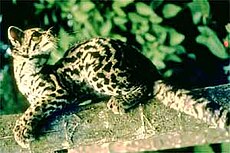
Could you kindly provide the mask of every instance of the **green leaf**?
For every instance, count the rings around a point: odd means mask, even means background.
[[[135,0],[117,0],[119,1],[114,1],[113,4],[113,6],[118,7],[125,7],[133,2]]]
[[[206,24],[206,19],[210,16],[210,6],[208,0],[193,0],[193,2],[189,3],[188,6],[190,8],[192,15],[193,19],[193,23],[196,24],[197,24],[201,21],[202,21],[201,19],[203,19],[204,24]]]
[[[153,11],[151,7],[142,2],[138,2],[137,4],[136,2],[136,7],[137,13],[141,14],[139,15],[149,16],[154,13],[153,12]]]
[[[89,22],[84,22],[85,30],[87,30],[90,34],[90,36],[97,36],[96,28],[92,27],[95,25],[93,25]]]
[[[49,22],[48,15],[44,15],[44,23],[45,25],[49,25]]]
[[[104,20],[102,16],[99,11],[95,9],[93,13],[93,18],[97,21],[99,22],[103,22]]]
[[[127,18],[119,17],[114,17],[113,20],[116,25],[124,24],[128,21]]]
[[[193,22],[195,25],[198,24],[201,20],[202,16],[201,12],[195,12],[193,15]]]
[[[170,69],[165,72],[163,73],[165,74],[163,74],[165,78],[169,78],[171,75],[172,77],[173,71],[174,70]]]
[[[126,13],[118,6],[116,5],[112,5],[113,10],[117,15],[122,17],[126,17]]]
[[[46,0],[47,4],[48,2],[49,7],[54,5],[55,4],[55,0]]]
[[[83,1],[85,2],[81,2],[80,6],[82,11],[87,12],[88,12],[93,9],[95,8],[95,4],[89,1]]]
[[[36,9],[35,10],[35,14],[40,14],[45,8],[45,6],[44,5],[39,3],[35,3],[34,6]]]
[[[132,26],[131,32],[134,34],[141,34],[145,33],[149,31],[149,27],[148,22],[144,22],[140,23],[133,23]]]
[[[222,153],[226,153],[229,152],[230,148],[230,146],[229,142],[227,143],[222,143],[221,145],[221,149]]]
[[[62,46],[63,50],[67,50],[69,47],[69,43],[71,39],[71,37],[62,27],[59,32],[59,38],[63,41],[59,41],[59,45]]]
[[[15,6],[17,4],[17,0],[12,0],[12,2]]]
[[[88,21],[88,14],[81,11],[75,11],[77,12],[73,12],[73,16],[76,21],[77,22],[82,23],[86,23],[84,22]]]
[[[154,57],[152,60],[154,64],[155,66],[156,64],[157,69],[164,69],[166,66],[164,62],[163,61],[165,58],[165,54],[163,54],[159,51],[158,50],[154,50],[153,58]]]
[[[177,32],[176,30],[172,29],[173,30],[169,30],[170,40],[169,42],[171,46],[175,46],[180,44],[185,38],[185,36],[184,35]]]
[[[163,13],[164,18],[171,18],[177,15],[182,9],[182,8],[174,4],[168,4],[164,5],[162,13]]]
[[[162,45],[161,44],[158,48],[160,51],[168,54],[172,54],[176,51],[175,48]]]
[[[136,35],[136,41],[142,45],[146,42],[145,41],[142,37],[141,35]]]
[[[196,42],[204,45],[216,56],[222,59],[226,59],[230,57],[229,56],[223,45],[213,30],[206,26],[199,26],[198,29],[199,30],[201,34],[200,35],[196,37]]]
[[[171,61],[178,62],[178,63],[182,62],[182,60],[178,55],[174,54],[168,54],[166,58],[166,60]]]
[[[204,145],[200,146],[195,146],[194,149],[194,153],[214,153],[214,152],[210,146],[211,145]]]
[[[203,35],[208,37],[209,36],[216,36],[216,34],[213,30],[206,26],[198,26],[198,31]]]
[[[172,47],[175,48],[176,52],[176,54],[185,54],[186,52],[186,48],[185,50],[184,46],[180,45],[177,45]]]
[[[122,17],[118,16],[120,17],[115,17],[113,18],[114,24],[121,28],[123,31],[126,31],[127,29],[125,25],[125,22],[126,24],[128,20],[127,19],[127,18]]]
[[[108,36],[112,28],[111,20],[107,20],[100,29],[100,32],[101,36]]]
[[[154,10],[160,6],[163,2],[165,0],[152,0],[151,2],[151,6],[153,9]]]
[[[188,56],[190,59],[196,60],[196,55],[192,53],[189,53]]]
[[[130,20],[134,23],[135,23],[139,22],[140,23],[144,21],[147,21],[147,19],[141,16],[136,13],[131,12],[127,14],[129,15],[128,16]]]
[[[152,29],[157,37],[157,41],[161,44],[163,44],[165,41],[167,37],[167,29],[157,24],[153,24],[155,25],[152,25]]]
[[[111,34],[111,37],[115,39],[122,40],[120,41],[126,42],[127,40],[127,38],[122,36],[118,34]]]
[[[228,23],[225,27],[228,33],[230,33],[230,23]]]
[[[56,15],[54,11],[52,11],[52,19],[54,23],[55,21],[55,24],[58,20]]]
[[[156,37],[149,33],[145,33],[147,34],[144,34],[145,39],[150,42],[152,42],[156,40]]]
[[[149,21],[154,24],[158,24],[162,22],[164,20],[162,18],[158,16],[154,11],[153,14],[150,16]]]

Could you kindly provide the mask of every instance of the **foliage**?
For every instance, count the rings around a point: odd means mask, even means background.
[[[35,13],[42,18],[41,23],[46,26],[58,25],[59,28],[58,33],[58,51],[52,53],[49,63],[53,64],[59,59],[68,48],[76,42],[84,40],[93,37],[109,37],[127,42],[137,47],[156,65],[159,70],[162,70],[164,77],[170,77],[173,72],[173,68],[167,66],[166,62],[183,63],[182,55],[185,55],[192,60],[196,60],[196,55],[192,52],[188,50],[188,47],[184,46],[183,42],[187,40],[186,33],[181,33],[175,28],[164,23],[164,21],[176,18],[180,13],[184,13],[186,9],[190,10],[193,23],[199,33],[196,37],[195,42],[207,47],[208,50],[219,59],[229,59],[230,23],[226,25],[226,37],[222,40],[220,40],[216,32],[209,27],[209,23],[212,15],[208,0],[198,1],[200,0],[194,0],[191,2],[187,2],[179,5],[179,3],[165,2],[161,0],[144,1],[134,2],[134,0],[118,1],[109,1],[105,3],[98,1],[63,0],[58,1],[54,0],[41,0],[33,2],[35,7]],[[12,89],[8,89],[3,85],[7,82],[12,83],[11,79],[5,76],[9,69],[5,67],[1,70],[0,75],[4,76],[1,81],[1,101],[7,101],[7,97],[12,101],[12,95],[3,94],[3,90],[11,93]],[[230,62],[228,66],[223,67],[223,71],[230,77]],[[17,0],[13,0],[14,5],[17,5]],[[7,102],[10,107],[11,102]]]
[[[205,23],[203,24],[207,24],[208,17],[209,19],[210,17],[210,8],[208,0],[201,0],[203,1],[197,0],[193,0],[193,2],[189,3],[188,6],[190,9],[192,14],[192,18],[195,25],[196,25],[201,22]]]
[[[175,18],[179,13],[183,13],[185,8],[190,8],[194,25],[195,26],[201,24],[197,28],[200,33],[196,39],[197,43],[204,45],[218,58],[225,59],[229,58],[229,53],[214,31],[207,26],[207,24],[210,18],[210,9],[209,2],[206,0],[201,1],[195,0],[182,6],[170,3],[163,4],[163,0],[155,0],[148,2],[134,2],[133,0],[119,1],[113,1],[102,3],[99,1],[80,1],[74,0],[66,1],[40,0],[40,2],[35,4],[37,14],[44,14],[43,18],[46,25],[53,23],[61,23],[66,22],[67,28],[63,29],[63,25],[59,32],[59,38],[63,41],[59,41],[59,53],[53,53],[56,55],[62,55],[61,53],[76,41],[79,41],[93,37],[109,37],[127,42],[136,46],[156,65],[159,70],[165,69],[164,77],[170,77],[174,70],[169,68],[165,65],[169,61],[180,63],[182,62],[181,55],[186,53],[189,58],[195,59],[195,55],[186,51],[183,45],[183,41],[186,39],[184,34],[178,32],[175,28],[163,25],[162,22],[166,19]],[[158,15],[155,10],[160,7],[162,7],[162,16]],[[52,63],[55,62],[58,56],[54,56],[53,60],[49,61]],[[57,18],[57,12],[60,12],[60,18]],[[70,30],[74,31],[71,33],[67,32]],[[48,9],[50,13],[45,13]]]
[[[183,34],[177,32],[174,28],[160,25],[163,20],[164,19],[155,13],[156,5],[160,6],[163,1],[153,1],[148,5],[143,2],[139,2],[133,3],[133,0],[125,1],[115,1],[110,4],[106,3],[99,3],[91,1],[84,2],[72,0],[73,1],[63,1],[65,2],[47,0],[48,5],[44,5],[45,1],[40,2],[35,5],[38,14],[47,9],[52,9],[52,16],[54,16],[57,9],[61,9],[61,20],[67,20],[67,26],[77,33],[68,34],[62,29],[60,30],[59,37],[62,40],[60,46],[61,50],[67,50],[69,42],[88,38],[97,36],[108,37],[124,41],[128,41],[136,46],[141,46],[140,49],[145,55],[151,59],[156,66],[160,69],[166,68],[165,61],[171,60],[177,62],[182,62],[178,55],[185,52],[184,48],[181,44],[185,37]],[[181,9],[179,6],[167,4],[162,14],[168,18],[175,16]],[[173,8],[177,8],[177,9],[172,16],[167,15]],[[59,22],[53,17],[52,17],[53,21]],[[48,18],[44,15],[44,21]],[[47,21],[45,23],[49,24]],[[64,36],[64,39],[61,37]]]
[[[229,56],[229,52],[228,54],[220,40],[218,38],[214,31],[209,28],[210,27],[204,26],[198,26],[198,30],[199,30],[201,34],[198,37],[197,35],[196,41],[199,43],[204,45],[208,47],[211,52],[216,56],[223,59],[227,59]]]
[[[225,26],[228,34],[227,35],[225,39],[224,37],[224,46],[229,49],[230,48],[229,43],[230,45],[230,23],[229,23]],[[224,68],[223,68],[225,72],[225,73],[228,77],[229,83],[230,81],[230,60],[227,67],[226,65]]]
[[[224,143],[220,144],[215,144],[209,145],[207,144],[198,146],[182,148],[177,149],[173,149],[158,151],[148,151],[143,153],[146,153],[174,153],[174,152],[179,153],[179,152],[184,153],[188,153],[186,152],[193,153],[228,153],[230,148],[230,144],[228,143]]]
[[[0,70],[0,107],[0,115],[4,114],[15,113],[19,113],[24,110],[25,110],[26,104],[25,106],[25,101],[21,94],[14,94],[16,89],[13,87],[15,87],[13,84],[14,82],[10,76],[9,78],[9,66],[4,66],[4,68]]]

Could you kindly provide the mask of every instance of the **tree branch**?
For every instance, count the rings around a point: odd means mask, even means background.
[[[229,133],[230,135],[229,129],[216,129],[211,127],[203,122],[185,114],[166,107],[161,103],[151,99],[148,103],[141,105],[127,113],[123,115],[115,115],[106,108],[106,102],[97,103],[86,106],[80,111],[77,113],[69,113],[56,118],[53,122],[48,120],[49,124],[46,128],[42,129],[42,136],[32,143],[31,147],[31,151],[36,153],[43,152],[52,152],[68,148],[68,152],[92,152],[92,150],[95,152],[133,152],[153,150],[158,150],[190,146],[199,145],[207,143],[218,143],[225,142],[230,140]],[[4,153],[9,152],[30,152],[27,150],[23,150],[14,140],[12,130],[16,120],[20,115],[4,115],[0,117],[0,152]],[[226,84],[213,87],[208,87],[194,90],[194,92],[200,93],[204,96],[222,105],[227,109],[230,110],[230,84]]]

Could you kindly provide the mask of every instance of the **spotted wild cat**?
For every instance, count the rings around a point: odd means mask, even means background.
[[[107,106],[115,113],[121,113],[138,103],[154,97],[162,102],[167,106],[186,113],[204,121],[222,128],[229,125],[228,120],[229,112],[218,105],[217,107],[207,107],[211,102],[203,98],[197,99],[186,93],[187,91],[181,89],[177,89],[167,84],[163,81],[155,66],[134,47],[120,41],[106,38],[94,38],[84,42],[75,45],[66,51],[64,55],[56,64],[52,65],[47,64],[48,59],[51,52],[56,49],[55,44],[56,40],[49,30],[44,31],[39,28],[34,28],[23,31],[17,27],[11,26],[8,30],[8,37],[12,45],[11,52],[13,58],[14,70],[14,75],[19,89],[29,102],[30,106],[26,111],[16,122],[14,130],[14,135],[16,142],[24,148],[28,148],[33,138],[34,132],[39,122],[59,110],[64,109],[66,105],[73,103],[79,103],[86,100],[90,100],[96,97],[106,96],[110,97]]]

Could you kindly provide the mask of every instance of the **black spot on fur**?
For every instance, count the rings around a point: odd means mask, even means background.
[[[83,53],[81,52],[77,52],[76,56],[79,58],[81,58],[81,57]]]
[[[40,110],[40,106],[37,106],[35,109],[35,111],[39,111]]]
[[[70,63],[74,63],[76,60],[76,58],[74,57],[70,58],[65,58],[65,61]]]
[[[95,66],[93,70],[96,72],[101,68],[101,65],[97,65],[96,68]]]
[[[99,52],[91,52],[91,56],[94,58],[96,58],[101,57],[101,56]]]
[[[96,75],[100,78],[105,78],[105,75],[103,73],[99,73]]]
[[[57,91],[59,94],[63,94],[64,92],[62,89],[58,89]]]
[[[105,50],[106,57],[106,61],[107,61],[111,58],[112,54],[109,46],[105,45],[103,45],[103,46]]]
[[[87,44],[84,48],[84,50],[89,50],[90,48],[94,48],[94,46],[88,45]]]
[[[87,71],[88,69],[90,65],[90,64],[87,63],[85,67],[86,69]]]
[[[79,67],[80,71],[81,69],[82,71],[84,66],[80,65]]]
[[[116,84],[114,84],[110,85],[114,88],[116,88]]]
[[[53,93],[49,95],[52,97],[56,97],[56,95],[57,94]]]
[[[112,82],[116,83],[117,81],[115,74],[112,74],[111,77]]]
[[[40,88],[41,87],[45,86],[45,83],[41,82],[39,84]]]
[[[95,77],[92,78],[93,81],[97,81],[99,79]]]
[[[124,73],[118,73],[118,76],[120,77],[124,77],[128,74]]]
[[[74,69],[73,72],[73,74],[79,75],[79,71],[76,69]]]
[[[112,66],[112,62],[110,62],[106,64],[103,69],[108,72],[109,72]]]
[[[107,77],[106,79],[105,77],[104,84],[109,84],[109,80],[110,81]]]
[[[108,86],[107,85],[107,89],[111,91],[113,91],[113,88],[112,88]]]
[[[100,56],[98,60],[101,62],[107,57],[105,56]]]
[[[89,71],[88,76],[89,78],[90,76],[92,72],[93,71]]]
[[[230,124],[230,112],[227,113],[226,125],[229,126]]]
[[[97,72],[100,68],[104,66],[104,63],[103,65],[101,60],[99,63],[95,64],[95,66],[94,71]]]
[[[56,89],[57,88],[50,86],[52,87],[48,87],[44,88],[44,91],[47,90],[55,91]]]
[[[122,59],[122,52],[120,50],[116,50],[114,57],[115,59],[120,60]]]
[[[99,83],[97,83],[97,87],[99,88],[103,87],[103,85]]]

